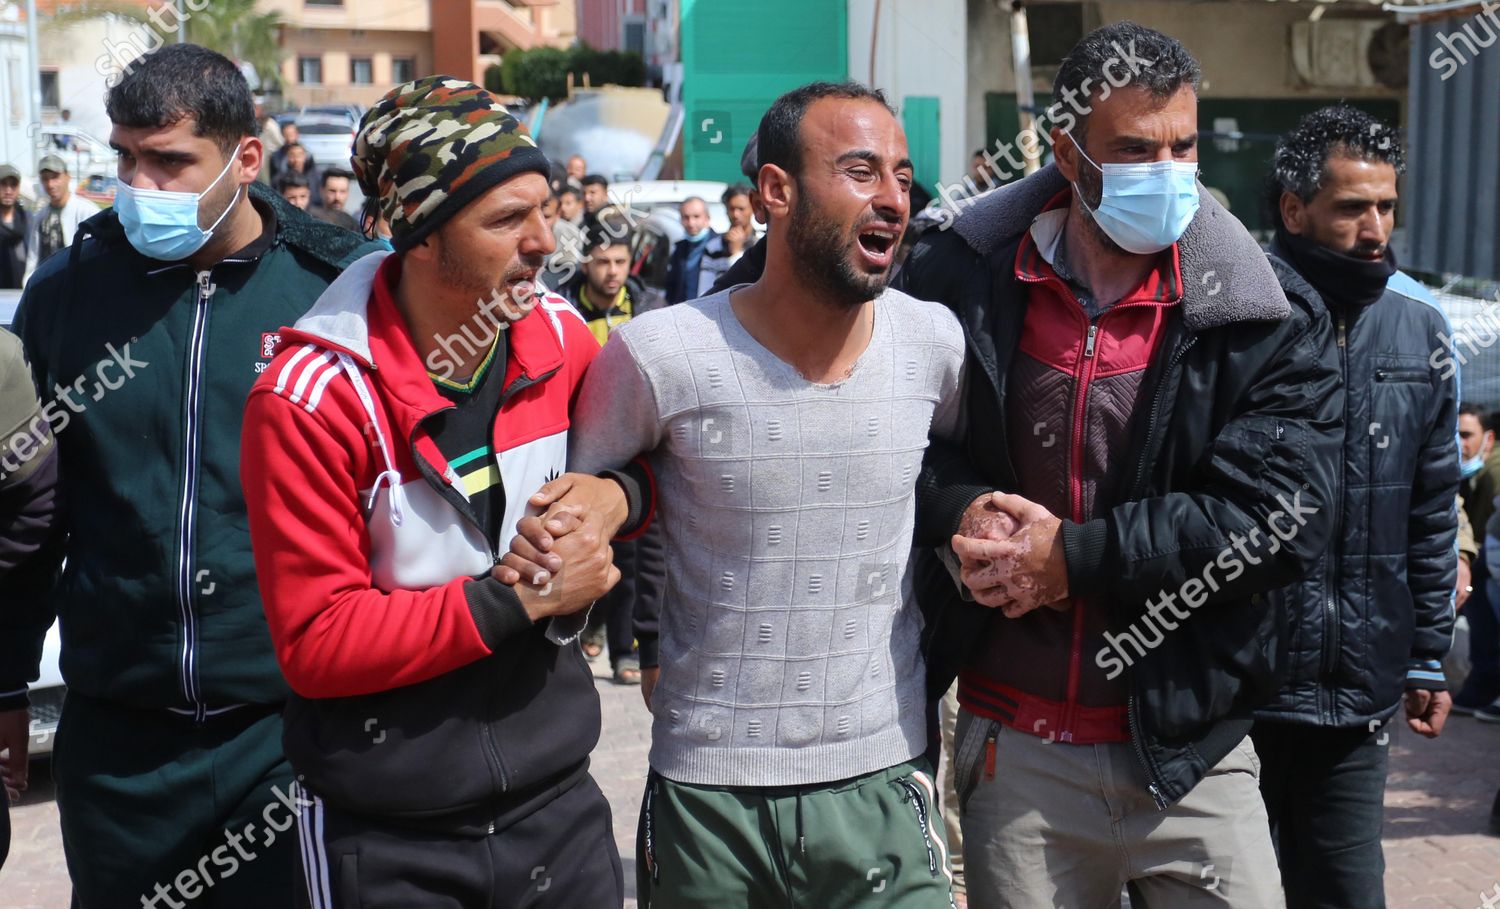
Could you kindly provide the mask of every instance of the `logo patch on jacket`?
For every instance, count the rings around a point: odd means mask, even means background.
[[[255,363],[255,373],[260,374],[268,367],[271,360],[275,357],[282,340],[280,332],[261,332],[261,338],[259,355],[261,362]]]

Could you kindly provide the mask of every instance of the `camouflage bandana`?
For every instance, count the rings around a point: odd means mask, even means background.
[[[431,76],[394,88],[365,113],[356,136],[352,164],[369,206],[376,200],[392,231],[392,244],[398,253],[412,247],[484,192],[518,174],[532,172],[549,175],[549,163],[522,125],[490,93],[472,83],[446,76]]]

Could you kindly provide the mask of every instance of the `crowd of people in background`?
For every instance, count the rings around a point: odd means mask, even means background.
[[[107,100],[126,185],[113,213],[83,210],[60,158],[42,159],[43,206],[18,206],[19,173],[0,167],[0,279],[28,281],[13,338],[0,334],[0,428],[31,427],[23,467],[1,466],[0,616],[0,734],[7,790],[25,788],[26,694],[47,625],[60,612],[68,690],[54,771],[75,904],[87,909],[182,891],[178,869],[203,869],[228,832],[287,804],[298,832],[210,884],[227,905],[426,905],[441,895],[471,905],[620,906],[624,885],[609,806],[588,770],[600,733],[599,698],[580,661],[608,660],[614,683],[640,686],[654,723],[634,873],[643,906],[870,905],[1031,909],[1059,906],[1193,907],[1375,909],[1384,905],[1383,804],[1392,723],[1436,739],[1453,711],[1500,723],[1500,459],[1493,416],[1460,401],[1456,377],[1429,366],[1447,321],[1390,250],[1404,146],[1394,127],[1342,104],[1311,112],[1278,141],[1265,194],[1276,232],[1268,251],[1198,183],[1200,63],[1174,37],[1124,21],[1091,32],[1060,64],[1054,97],[1083,94],[1125,45],[1154,63],[1053,141],[1054,161],[1026,178],[994,186],[975,157],[973,204],[945,230],[926,230],[903,129],[883,93],[855,83],[810,83],[775,100],[719,199],[681,199],[660,279],[647,280],[644,216],[580,155],[549,161],[500,102],[480,86],[436,75],[399,86],[363,115],[349,162],[315,163],[295,129],[263,116],[232,62],[193,44],[163,47],[120,81]],[[55,430],[41,413],[103,358],[156,378],[98,397]],[[1472,672],[1455,696],[1444,668],[1458,607],[1469,615]],[[141,457],[140,426],[156,426],[161,457]]]
[[[0,164],[0,289],[21,289],[38,265],[72,244],[79,225],[99,212],[99,207],[77,194],[66,162],[61,156],[49,153],[39,160],[38,170],[45,197],[33,210],[27,211],[20,201],[20,172],[11,164]]]

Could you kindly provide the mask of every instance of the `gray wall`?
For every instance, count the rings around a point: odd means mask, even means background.
[[[1405,202],[1411,266],[1423,270],[1500,280],[1500,130],[1500,24],[1492,20],[1476,5],[1474,13],[1413,26],[1408,131],[1410,163]]]

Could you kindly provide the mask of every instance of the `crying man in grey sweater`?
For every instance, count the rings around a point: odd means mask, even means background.
[[[778,98],[759,126],[760,191],[769,213],[767,268],[760,281],[636,318],[614,333],[590,369],[571,420],[569,470],[595,474],[643,457],[654,473],[668,568],[660,622],[660,675],[649,700],[654,724],[637,865],[641,903],[659,907],[710,905],[859,905],[874,891],[894,905],[949,907],[952,879],[926,751],[924,672],[909,574],[917,478],[929,437],[955,437],[964,349],[961,327],[948,309],[886,288],[896,249],[908,219],[912,169],[902,128],[881,94],[853,84],[816,83]],[[512,562],[549,568],[566,584],[566,566],[520,539]]]

